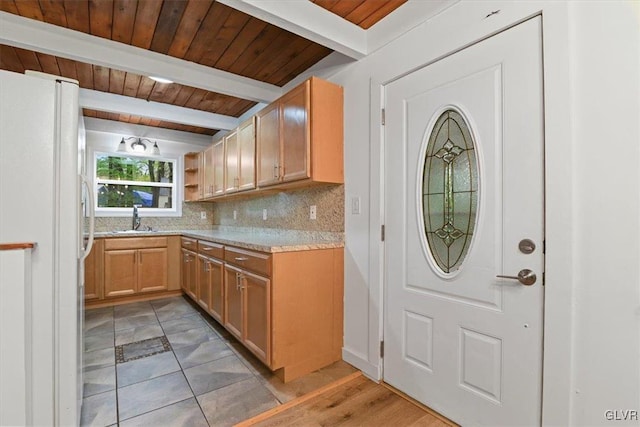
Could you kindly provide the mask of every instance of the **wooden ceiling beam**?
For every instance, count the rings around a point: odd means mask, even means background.
[[[310,1],[270,0],[217,0],[221,3],[291,32],[335,51],[349,58],[358,60],[377,50],[403,34],[454,4],[460,0],[409,0],[393,12],[367,30],[363,29],[316,4]],[[344,2],[342,7],[356,7],[367,2],[355,1]]]
[[[80,106],[84,108],[106,112],[127,114],[152,118],[177,123],[214,129],[228,130],[237,127],[239,123],[238,118],[167,104],[120,95],[85,89],[80,89]]]
[[[219,2],[248,14],[312,41],[327,47],[353,59],[358,60],[366,56],[367,52],[367,36],[366,31],[319,6],[309,1],[222,0],[218,0]]]
[[[271,102],[283,94],[282,89],[277,86],[165,55],[60,27],[0,11],[0,43],[47,54],[102,66],[146,76],[159,76],[170,79],[179,84],[205,89],[213,92],[258,102]]]
[[[183,143],[195,144],[205,147],[211,144],[213,138],[208,135],[156,127],[151,127],[143,124],[121,122],[102,118],[94,116],[93,112],[89,112],[84,118],[85,127],[87,131],[105,132],[119,134],[123,136],[134,136],[171,141],[179,141]],[[160,144],[161,148],[165,152],[167,148],[164,144]],[[138,117],[140,123],[145,119]]]

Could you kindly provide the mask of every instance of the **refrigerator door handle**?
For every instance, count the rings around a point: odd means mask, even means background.
[[[89,233],[87,245],[83,253],[80,258],[81,261],[84,261],[89,255],[92,249],[94,241],[95,223],[95,210],[94,197],[93,190],[86,176],[81,174],[80,177],[82,184],[86,186],[88,199],[90,208],[89,223]]]

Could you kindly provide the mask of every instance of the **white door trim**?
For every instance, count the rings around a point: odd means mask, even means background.
[[[380,117],[384,85],[417,68],[425,66],[443,56],[454,52],[538,14],[542,15],[543,27],[543,45],[545,168],[545,181],[554,181],[554,186],[545,189],[545,232],[546,236],[545,277],[545,298],[542,418],[543,425],[571,425],[574,375],[572,364],[572,306],[574,282],[573,275],[573,206],[566,194],[571,194],[573,165],[572,154],[574,145],[571,121],[571,82],[569,40],[569,7],[567,3],[550,1],[524,2],[490,1],[455,5],[448,12],[455,16],[455,9],[463,7],[467,10],[459,23],[461,27],[469,24],[466,29],[454,37],[450,44],[429,48],[426,54],[431,59],[408,71],[394,68],[372,73],[370,84],[370,144],[369,257],[369,310],[368,314],[369,336],[368,355],[354,355],[345,350],[345,361],[353,360],[369,376],[375,379],[382,379],[382,363],[378,351],[378,340],[383,334],[382,318],[384,297],[383,270],[380,261],[384,259],[384,246],[379,238],[380,228],[384,221],[384,185],[382,181],[384,140]],[[501,10],[489,21],[478,18],[488,11]],[[433,23],[433,34],[438,34],[445,22]],[[450,18],[441,16],[442,22]]]

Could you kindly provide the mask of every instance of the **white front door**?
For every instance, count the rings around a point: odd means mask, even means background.
[[[541,424],[544,231],[543,124],[541,41],[541,19],[537,17],[460,51],[385,86],[385,210],[386,232],[385,263],[384,380],[388,383],[457,422],[467,425],[537,425]],[[501,275],[515,276],[520,272],[538,276],[534,284],[523,285],[518,279],[497,278]]]

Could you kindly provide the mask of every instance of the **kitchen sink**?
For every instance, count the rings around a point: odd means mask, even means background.
[[[120,230],[112,231],[113,234],[120,234],[139,233],[154,233],[158,230],[136,230],[128,229],[126,230]]]

